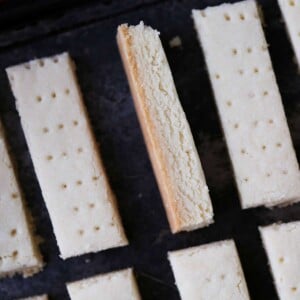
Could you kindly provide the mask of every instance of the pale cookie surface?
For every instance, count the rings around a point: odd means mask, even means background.
[[[300,67],[300,21],[299,23],[300,17],[300,1],[298,0],[277,0],[281,10],[287,29],[292,45],[293,46],[299,69]]]
[[[184,230],[191,230],[208,225],[213,222],[213,214],[211,202],[201,164],[186,117],[179,100],[168,62],[157,31],[141,23],[136,26],[119,25],[117,38],[119,47],[131,89],[140,122],[166,210],[172,232],[176,232]]]
[[[97,146],[92,133],[74,71],[74,65],[68,54],[64,53],[55,57],[35,60],[28,63],[8,68],[7,72],[16,101],[16,105],[21,118],[22,125],[37,176],[50,216],[62,258],[74,256],[127,244],[115,203],[114,197],[108,183],[98,152]]]
[[[79,281],[67,284],[67,287],[71,300],[99,300],[97,299],[106,300],[141,300],[138,290],[132,269],[127,269],[125,270],[119,271],[97,276]]]
[[[299,167],[291,139],[280,95],[255,1],[250,0],[231,4],[226,4],[199,11],[194,9],[193,14],[196,29],[205,57],[218,109],[225,135],[243,208],[255,207],[261,205],[268,206],[289,204],[300,200],[300,178]]]
[[[268,258],[278,294],[281,300],[296,300],[300,299],[300,221],[281,224],[275,224],[268,226],[259,228],[263,242]]]
[[[39,271],[43,265],[41,257],[31,234],[30,225],[26,213],[22,195],[12,164],[5,139],[2,125],[0,124],[0,277],[11,276],[19,272],[25,276],[29,276]]]
[[[177,286],[179,290],[182,300],[196,300],[203,299],[226,300],[231,300],[250,299],[248,293],[247,287],[235,245],[233,239],[209,244],[177,251],[169,252],[169,257]]]

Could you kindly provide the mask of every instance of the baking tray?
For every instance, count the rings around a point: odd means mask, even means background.
[[[197,0],[159,1],[110,1],[104,5],[102,1],[86,1],[84,5],[74,4],[69,10],[64,8],[59,16],[44,11],[41,18],[26,20],[26,12],[21,18],[26,24],[18,28],[7,27],[0,33],[0,114],[7,132],[9,145],[16,162],[19,178],[26,197],[26,201],[35,220],[38,235],[42,237],[41,250],[47,265],[41,273],[26,279],[19,276],[0,280],[0,299],[13,299],[47,292],[51,299],[69,299],[64,283],[98,274],[129,267],[134,267],[142,299],[180,299],[167,257],[167,251],[184,248],[229,238],[235,239],[252,299],[278,299],[275,290],[257,227],[279,221],[300,220],[300,204],[271,210],[264,208],[241,210],[232,172],[203,58],[190,15],[192,8],[201,8],[222,3],[224,1],[201,1]],[[4,70],[8,66],[39,57],[48,56],[68,50],[77,64],[77,74],[94,132],[100,145],[104,162],[112,186],[117,196],[121,215],[130,243],[128,247],[118,248],[61,261],[49,218],[33,168],[13,99]],[[125,22],[136,24],[141,20],[159,30],[174,77],[181,102],[187,116],[202,162],[214,207],[215,223],[206,228],[187,233],[171,234],[140,129],[115,41],[116,27]],[[275,0],[261,0],[265,17],[265,30],[294,145],[299,159],[300,153],[300,78],[293,60],[293,53]],[[182,48],[169,48],[169,40],[178,35],[182,40]]]

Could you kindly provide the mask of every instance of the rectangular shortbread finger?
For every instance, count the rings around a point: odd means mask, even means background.
[[[67,284],[67,287],[71,300],[82,300],[86,299],[91,300],[99,300],[97,299],[106,300],[141,300],[138,290],[137,285],[133,273],[132,269],[126,269],[124,270],[100,275],[90,278]]]
[[[122,58],[129,82],[135,105],[153,167],[163,200],[170,226],[173,233],[186,230],[191,230],[206,226],[213,222],[213,215],[212,206],[201,164],[185,114],[181,106],[170,69],[159,37],[159,33],[141,22],[138,26],[121,25],[118,29],[117,40]]]
[[[48,296],[46,295],[43,295],[39,296],[31,297],[27,298],[21,299],[19,300],[48,300]]]
[[[177,286],[179,290],[182,300],[193,300],[204,299],[225,300],[250,299],[246,283],[235,244],[233,240],[227,240],[172,252],[169,252],[169,257]]]
[[[268,258],[278,294],[281,300],[293,300],[300,299],[300,221],[293,222],[282,224],[275,224],[259,228],[263,242]]]
[[[246,208],[260,206],[286,205],[300,200],[300,178],[299,167],[292,142],[275,76],[255,1],[249,0],[232,4],[225,4],[200,11],[194,9],[193,14],[195,25],[205,57],[218,109],[234,171],[242,207]]]
[[[3,128],[0,122],[0,277],[11,276],[17,273],[21,273],[26,277],[40,271],[43,265],[41,256],[32,235],[30,222],[25,209],[23,197],[13,167],[4,135]]]
[[[98,151],[87,116],[82,97],[75,75],[75,66],[67,53],[63,53],[54,57],[34,60],[28,63],[8,68],[7,72],[13,93],[16,99],[16,104],[29,149],[45,202],[48,209],[62,258],[69,257],[125,245],[127,242],[117,210],[114,196],[110,188]]]
[[[299,24],[300,16],[300,1],[298,0],[278,0],[278,3],[280,7],[283,17],[285,21],[288,33],[295,53],[299,68],[300,68],[300,22]]]

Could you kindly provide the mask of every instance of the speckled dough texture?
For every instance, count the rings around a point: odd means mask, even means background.
[[[169,252],[169,257],[178,289],[182,300],[196,300],[203,299],[226,300],[242,300],[250,299],[242,269],[239,259],[235,244],[233,240],[224,240],[226,241],[217,242],[200,246],[172,252]]]
[[[74,71],[74,66],[67,52],[54,57],[34,60],[28,63],[8,68],[7,72],[13,93],[16,99],[16,104],[29,149],[45,202],[48,209],[62,258],[66,258],[90,252],[95,252],[109,248],[126,245],[127,241],[118,214],[114,197],[108,183],[103,166],[98,154],[97,146],[92,133]]]
[[[260,206],[286,205],[300,200],[300,178],[299,167],[291,139],[287,123],[267,46],[255,1],[250,0],[231,4],[225,4],[200,11],[194,9],[193,14],[196,30],[203,49],[217,105],[234,171],[242,207],[246,208]]]
[[[300,221],[293,222],[282,224],[275,224],[259,228],[265,249],[268,257],[276,288],[280,299],[283,300],[293,300],[300,299]]]
[[[24,277],[29,276],[41,270],[43,264],[42,259],[32,235],[29,220],[26,213],[21,190],[17,181],[12,162],[9,153],[4,134],[3,128],[0,121],[0,229],[0,277],[11,276],[17,273],[21,273]]]
[[[300,16],[300,4],[299,0],[277,0],[282,13],[291,42],[294,50],[299,69],[300,69],[300,22],[299,24]]]
[[[67,284],[67,287],[71,300],[99,300],[97,299],[106,300],[141,300],[136,283],[133,273],[132,269],[125,269],[127,270],[118,271],[102,275]]]
[[[191,230],[208,225],[213,222],[213,214],[211,202],[201,164],[186,117],[179,100],[171,72],[157,31],[141,23],[136,26],[121,25],[118,29],[117,39],[134,100],[136,109],[154,170],[164,203],[171,228],[173,233],[185,230]]]

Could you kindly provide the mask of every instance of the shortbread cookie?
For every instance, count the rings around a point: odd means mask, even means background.
[[[16,273],[20,273],[26,277],[34,274],[42,269],[43,265],[42,259],[32,235],[30,222],[25,209],[22,193],[15,174],[4,135],[3,128],[0,122],[0,277],[11,276]]]
[[[202,46],[226,140],[234,171],[241,202],[243,208],[262,206],[287,205],[300,200],[300,178],[299,167],[292,142],[275,76],[255,1],[248,0],[231,4],[226,4],[201,10],[193,10],[193,16],[196,29]]]
[[[278,295],[281,300],[296,300],[300,299],[300,221],[281,224],[275,224],[259,228],[265,249],[266,250]]]
[[[298,0],[278,0],[278,3],[280,7],[286,26],[289,35],[295,54],[297,61],[299,69],[300,67],[300,22],[299,24],[300,16],[300,1]]]
[[[233,240],[224,240],[226,241],[217,242],[200,246],[177,251],[170,252],[169,257],[175,278],[182,300],[196,300],[203,299],[226,300],[246,300],[250,299],[236,247]]]
[[[77,82],[73,63],[68,54],[65,53],[54,57],[34,60],[28,63],[8,68],[7,72],[16,101],[16,106],[20,115],[22,125],[37,176],[50,215],[62,259],[90,252],[95,252],[109,248],[126,245],[127,241],[119,217],[114,196],[111,190],[101,161],[98,153],[98,149],[88,120],[81,93]]]
[[[157,31],[141,23],[136,26],[121,25],[118,29],[117,40],[122,58],[129,82],[135,105],[153,167],[163,200],[172,232],[187,231],[206,226],[213,222],[213,210],[201,164],[185,114],[181,106],[170,69]]]
[[[118,271],[102,275],[100,275],[90,278],[67,284],[67,287],[71,300],[99,300],[97,299],[106,300],[141,300],[138,290],[137,285],[133,273],[132,269],[125,269],[127,270]]]

